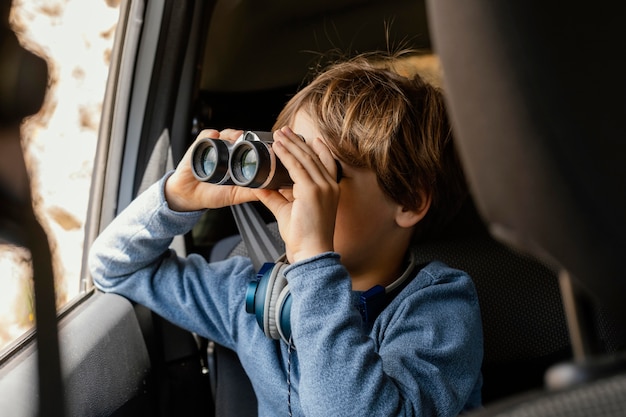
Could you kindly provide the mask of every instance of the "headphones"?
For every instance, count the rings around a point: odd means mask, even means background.
[[[251,281],[248,285],[245,302],[246,312],[255,315],[258,324],[266,336],[272,339],[281,340],[291,345],[291,323],[290,318],[292,300],[284,270],[289,266],[283,255],[276,263],[269,262],[264,264],[258,272],[256,281]],[[415,255],[411,253],[408,266],[399,278],[386,287],[377,285],[361,294],[358,307],[360,313],[365,323],[372,323],[396,294],[407,284],[414,275],[416,266]]]
[[[287,280],[284,275],[284,270],[289,265],[285,262],[278,261],[275,263],[265,263],[260,269],[257,275],[257,281],[253,281],[249,283],[246,295],[246,312],[255,315],[258,324],[264,332],[267,337],[278,340],[282,339],[289,344],[289,340],[291,336],[291,329],[290,318],[292,298],[288,286]]]

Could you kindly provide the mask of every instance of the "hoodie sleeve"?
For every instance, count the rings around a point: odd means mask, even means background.
[[[90,249],[88,266],[95,285],[101,291],[116,293],[145,306],[175,324],[229,347],[234,345],[231,334],[237,318],[241,314],[248,277],[254,276],[252,264],[246,258],[235,258],[210,264],[200,255],[191,254],[184,258],[180,257],[169,247],[174,236],[188,232],[202,215],[204,211],[186,212],[176,212],[169,208],[164,196],[164,185],[169,173],[136,198],[97,238]]]

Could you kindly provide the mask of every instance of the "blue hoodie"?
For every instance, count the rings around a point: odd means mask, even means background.
[[[203,212],[176,212],[169,208],[163,195],[166,176],[135,199],[95,241],[90,251],[89,266],[95,284],[101,291],[117,293],[147,307],[173,323],[236,351],[256,393],[260,416],[288,415],[288,408],[296,416],[453,416],[481,405],[481,367],[483,351],[482,329],[477,294],[468,274],[435,261],[424,266],[378,316],[373,323],[364,323],[356,303],[361,293],[351,290],[351,280],[337,253],[329,252],[289,266],[285,272],[292,298],[291,327],[294,349],[289,349],[285,342],[267,338],[254,317],[244,310],[247,284],[257,277],[249,258],[237,257],[211,264],[195,253],[180,258],[169,246],[174,236],[188,232],[200,218]]]

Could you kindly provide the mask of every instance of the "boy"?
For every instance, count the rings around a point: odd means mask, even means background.
[[[287,169],[294,183],[291,189],[271,190],[199,183],[190,170],[190,151],[175,170],[136,199],[97,239],[90,253],[90,270],[99,289],[117,293],[146,306],[176,324],[236,351],[257,395],[260,416],[287,415],[323,416],[372,415],[452,416],[480,405],[482,333],[477,297],[470,277],[439,262],[416,266],[411,257],[411,245],[432,235],[453,216],[466,195],[465,184],[454,150],[441,93],[418,77],[407,79],[392,71],[393,59],[374,61],[363,56],[329,67],[289,101],[275,123],[273,151]],[[180,259],[167,247],[175,235],[188,232],[206,209],[221,207],[259,199],[276,217],[289,265],[284,271],[292,299],[290,343],[270,339],[245,310],[247,284],[257,276],[249,259],[238,257],[210,264],[196,254]],[[387,288],[382,310],[364,316],[359,301],[364,292],[378,285]],[[235,140],[242,132],[206,130],[198,136]],[[338,183],[336,159],[341,164],[342,178]]]

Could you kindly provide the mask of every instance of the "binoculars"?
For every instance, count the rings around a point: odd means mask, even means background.
[[[194,176],[200,181],[223,185],[236,185],[245,187],[275,189],[292,187],[293,183],[286,169],[272,151],[273,136],[271,132],[247,131],[234,142],[219,139],[203,138],[196,143],[192,151],[191,165]]]

